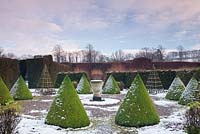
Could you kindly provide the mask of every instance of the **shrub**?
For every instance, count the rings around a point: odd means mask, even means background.
[[[111,75],[110,75],[106,82],[102,91],[103,94],[119,94],[120,93],[120,89],[117,82],[115,80],[113,76]]]
[[[195,100],[195,91],[197,90],[198,84],[198,82],[193,76],[187,85],[179,100],[179,104],[185,105]]]
[[[142,80],[140,76],[138,75],[137,75],[131,85],[125,98],[119,108],[115,117],[115,123],[119,125],[130,127],[140,127],[149,125],[153,125],[159,123],[159,117],[157,113],[154,105],[150,97]]]
[[[0,78],[0,105],[7,105],[14,102],[14,100],[9,91],[9,90],[3,81],[1,77]]]
[[[0,133],[3,134],[10,134],[14,133],[14,131],[17,125],[20,121],[20,117],[18,113],[18,106],[17,108],[15,103],[15,105],[12,104],[8,106],[0,106]]]
[[[88,94],[92,93],[91,88],[89,81],[88,81],[86,76],[84,75],[86,74],[83,74],[78,84],[76,89],[79,94]]]
[[[88,126],[90,123],[90,121],[82,104],[71,81],[68,76],[66,76],[63,81],[61,86],[60,87],[56,97],[55,97],[53,102],[48,113],[46,117],[45,123],[58,126],[65,128],[78,128]]]
[[[23,76],[20,76],[11,89],[10,94],[11,92],[11,94],[15,100],[25,100],[34,98],[32,96],[32,94],[28,88],[23,78],[21,77]]]
[[[183,83],[179,77],[177,76],[176,76],[171,85],[169,88],[169,89],[165,97],[166,99],[173,100],[179,100],[179,99],[181,95],[185,89],[185,87]]]
[[[193,102],[188,105],[189,107],[189,108],[186,112],[185,116],[186,120],[186,122],[185,126],[184,126],[188,134],[200,134],[200,103],[198,102]]]

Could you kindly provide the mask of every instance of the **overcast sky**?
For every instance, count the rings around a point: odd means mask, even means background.
[[[11,52],[17,55],[30,54],[46,54],[51,52],[55,44],[59,44],[66,50],[71,50],[84,49],[87,44],[91,44],[98,50],[105,53],[109,53],[121,49],[139,49],[145,47],[155,47],[161,44],[164,48],[171,49],[176,49],[178,45],[182,45],[186,49],[196,49],[200,48],[200,0],[0,0],[0,47],[4,48],[6,52]]]

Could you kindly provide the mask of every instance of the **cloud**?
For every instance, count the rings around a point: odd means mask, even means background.
[[[192,46],[191,49],[194,50],[200,50],[200,44],[196,44]]]
[[[104,32],[101,34],[113,33],[110,35],[116,35],[117,40],[122,44],[128,40],[132,39],[133,35],[137,35],[135,38],[142,33],[147,33],[147,36],[155,36],[155,38],[160,38],[149,33],[166,34],[166,33],[174,35],[174,38],[179,38],[176,40],[193,40],[198,41],[200,36],[200,0],[183,0],[179,1],[175,0],[118,0],[101,0],[103,1],[95,0],[58,0],[60,1],[52,0],[2,0],[0,6],[0,43],[4,46],[6,50],[17,53],[19,55],[27,52],[23,50],[26,45],[26,50],[31,52],[31,54],[44,52],[45,53],[50,52],[53,45],[59,42],[66,44],[67,48],[72,48],[76,49],[80,47],[80,42],[85,42],[82,40],[93,40],[91,36],[86,39],[81,36],[79,41],[69,41],[76,39],[71,39],[69,35],[73,34],[77,36],[82,33],[93,35],[100,31]],[[106,38],[113,39],[114,36]],[[13,44],[9,46],[3,44]],[[13,48],[9,47],[14,45]],[[174,41],[176,39],[170,39]],[[129,34],[122,34],[127,33]]]

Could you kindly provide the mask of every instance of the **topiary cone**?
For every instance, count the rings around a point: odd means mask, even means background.
[[[71,81],[68,76],[66,76],[63,81],[55,98],[52,104],[46,117],[45,123],[58,126],[65,128],[78,128],[88,126],[90,123],[90,121],[82,104]]]
[[[159,119],[160,121],[158,114],[152,101],[140,76],[137,74],[134,80],[131,85],[125,98],[119,108],[115,117],[115,123],[119,125],[130,127],[140,127],[149,125],[153,125],[159,123]]]
[[[11,94],[15,100],[26,100],[34,98],[32,96],[32,94],[27,86],[25,81],[24,80],[22,76],[20,76],[11,89],[10,94],[11,92]]]
[[[3,81],[1,77],[0,78],[0,105],[7,105],[14,102],[14,100],[9,91],[9,90]]]
[[[188,84],[187,85],[185,89],[181,95],[181,96],[178,103],[184,105],[185,105],[191,102],[195,101],[195,91],[196,91],[198,86],[198,82],[196,78],[192,77]]]
[[[92,93],[90,84],[85,75],[86,74],[83,74],[78,84],[76,89],[79,94],[88,94]]]
[[[120,93],[120,89],[117,82],[116,81],[112,75],[110,75],[106,82],[102,92],[104,94],[119,94]]]
[[[185,89],[185,86],[181,80],[178,76],[176,76],[173,81],[168,90],[167,94],[166,94],[165,98],[171,100],[179,100],[179,99],[181,95]]]

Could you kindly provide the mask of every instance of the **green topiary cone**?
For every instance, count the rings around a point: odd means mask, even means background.
[[[188,84],[187,85],[185,89],[180,98],[178,103],[184,105],[186,105],[191,102],[195,101],[195,90],[197,90],[198,84],[198,82],[196,78],[192,77]]]
[[[1,77],[0,78],[0,105],[7,105],[14,102],[14,100],[9,91],[9,90],[3,81]]]
[[[65,128],[78,128],[88,126],[90,123],[90,121],[82,104],[71,81],[67,75],[64,79],[54,100],[46,117],[45,123],[58,126]]]
[[[22,76],[20,76],[11,89],[10,94],[11,92],[11,94],[15,100],[26,100],[34,98],[32,96],[32,94],[26,84]]]
[[[120,89],[117,82],[115,80],[113,76],[111,75],[110,75],[106,82],[102,92],[104,94],[119,94],[120,93]]]
[[[137,74],[137,75],[132,83],[126,96],[119,108],[115,117],[115,123],[119,125],[130,127],[140,127],[149,125],[153,125],[159,123],[159,117],[156,110],[154,105],[149,95],[139,74]]]
[[[179,77],[177,76],[176,76],[173,81],[169,88],[167,93],[165,97],[166,99],[173,100],[179,100],[179,99],[181,95],[185,89],[185,87],[183,83]]]
[[[78,84],[76,89],[79,94],[88,94],[92,93],[90,84],[85,75],[86,74],[83,74]]]

